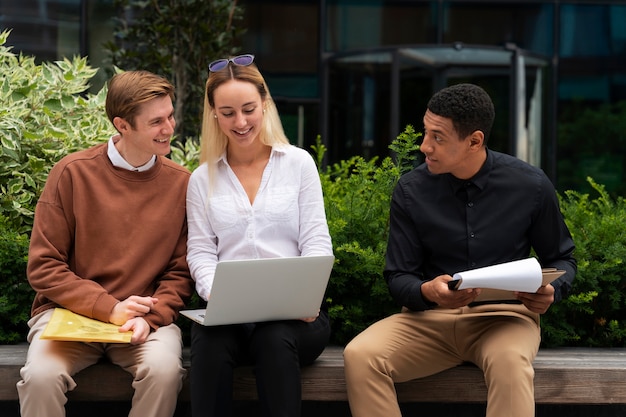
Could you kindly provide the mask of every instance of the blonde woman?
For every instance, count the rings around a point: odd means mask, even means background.
[[[306,151],[291,145],[285,136],[276,108],[264,79],[256,66],[252,55],[242,55],[212,62],[209,66],[209,76],[206,84],[201,149],[201,165],[192,173],[187,194],[187,209],[189,230],[187,258],[199,297],[209,299],[216,263],[220,260],[326,255],[332,254],[332,245],[326,221],[322,191],[318,173],[313,159]],[[330,328],[327,313],[321,308],[318,316],[293,320],[206,327],[194,323],[192,330],[191,400],[193,416],[229,416],[232,412],[232,384],[234,367],[244,364],[254,364],[260,408],[258,416],[299,416],[301,399],[300,367],[312,363],[323,350],[329,340]]]

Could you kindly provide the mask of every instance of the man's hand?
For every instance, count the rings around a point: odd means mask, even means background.
[[[481,289],[450,290],[447,283],[453,279],[450,275],[441,275],[432,280],[424,282],[421,287],[422,295],[425,299],[425,300],[436,303],[438,306],[446,308],[457,308],[465,306],[472,302],[480,293]]]
[[[109,321],[114,324],[122,326],[128,321],[136,317],[142,317],[149,313],[154,306],[158,301],[158,299],[153,297],[130,296],[126,300],[122,301],[115,305],[110,316]]]
[[[531,311],[540,314],[545,313],[554,301],[554,295],[555,289],[551,284],[539,288],[536,293],[516,292],[516,297]]]
[[[140,317],[136,317],[127,321],[126,323],[119,328],[119,332],[131,331],[133,332],[130,343],[134,345],[141,344],[145,342],[151,330],[146,320]]]

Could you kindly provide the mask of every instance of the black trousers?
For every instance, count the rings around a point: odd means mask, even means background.
[[[256,379],[260,406],[259,415],[267,417],[299,417],[301,413],[301,391],[300,368],[310,364],[321,354],[328,342],[330,335],[330,324],[326,311],[321,311],[317,320],[311,323],[295,320],[221,326],[204,326],[194,323],[191,332],[191,372],[190,379],[191,411],[193,417],[227,417],[232,415],[233,397],[233,371],[235,367],[243,365],[253,365]]]

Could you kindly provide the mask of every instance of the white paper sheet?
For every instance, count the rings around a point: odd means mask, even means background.
[[[453,280],[460,280],[460,285],[456,288],[460,289],[477,288],[487,288],[501,290],[527,292],[535,293],[542,284],[542,269],[536,258],[529,258],[521,260],[460,272],[453,275]]]

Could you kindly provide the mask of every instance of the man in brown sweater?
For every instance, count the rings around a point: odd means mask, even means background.
[[[173,416],[185,371],[182,366],[180,329],[173,323],[194,288],[186,261],[186,241],[185,192],[190,172],[164,157],[170,152],[170,142],[175,126],[173,111],[174,88],[166,79],[145,71],[129,71],[114,76],[109,83],[105,110],[117,132],[107,143],[69,155],[53,167],[37,205],[31,239],[27,272],[29,282],[36,292],[29,324],[29,352],[17,386],[22,417],[65,416],[66,392],[76,387],[72,376],[104,356],[133,375],[134,396],[130,416]],[[39,339],[56,306],[85,316],[119,325],[133,332],[130,344],[73,342]]]

